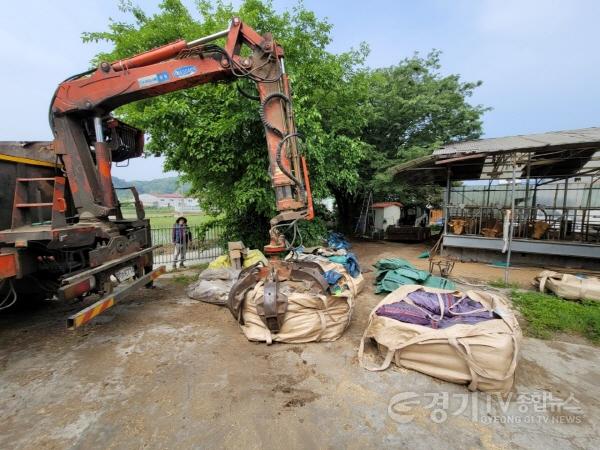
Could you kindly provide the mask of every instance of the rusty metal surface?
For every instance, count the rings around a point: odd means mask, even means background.
[[[7,244],[13,244],[17,241],[21,240],[30,241],[52,241],[56,239],[57,245],[64,245],[68,246],[72,243],[78,246],[93,243],[95,239],[95,232],[96,228],[88,225],[73,226],[64,228],[52,229],[51,224],[37,226],[27,225],[13,229],[9,229],[0,231],[0,242]]]
[[[114,292],[75,314],[71,315],[67,320],[67,327],[70,329],[75,329],[87,323],[95,317],[114,305],[117,301],[122,299],[135,290],[153,281],[166,272],[165,265],[160,267],[137,279],[123,288]]]
[[[56,156],[53,150],[53,141],[0,141],[0,155],[14,156],[14,157],[30,159],[34,162],[39,161],[47,163],[52,165],[56,164]]]
[[[115,199],[111,173],[111,153],[107,143],[105,142],[94,142],[97,169],[98,173],[98,183],[101,190],[101,195],[102,205],[110,210],[111,213],[114,212],[115,206]]]
[[[6,174],[14,194],[10,200],[0,196],[0,211],[12,210],[6,226],[0,219],[0,246],[22,247],[24,253],[40,261],[39,267],[50,270],[51,275],[68,283],[90,275],[98,276],[142,256],[147,265],[153,265],[150,228],[135,190],[137,220],[125,220],[115,197],[111,174],[111,163],[142,155],[144,141],[143,132],[109,116],[112,110],[127,103],[209,83],[246,77],[256,82],[261,102],[261,117],[265,126],[272,184],[275,190],[278,215],[273,219],[272,226],[282,222],[296,226],[297,219],[312,218],[312,200],[306,163],[301,154],[292,106],[291,90],[283,64],[283,50],[268,33],[261,35],[235,17],[229,29],[223,32],[226,42],[224,49],[214,45],[198,45],[215,36],[187,43],[180,40],[121,61],[106,63],[79,76],[71,77],[59,85],[52,100],[50,119],[55,138],[52,143],[0,143],[0,153],[39,159],[51,171],[33,175],[16,163],[0,163],[0,176]],[[307,272],[294,269],[291,275],[318,280],[319,274],[310,268]],[[285,250],[286,241],[280,236],[275,243]],[[98,281],[96,290],[103,290],[105,279]],[[241,51],[243,45],[250,48],[249,57]],[[55,180],[32,180],[52,175]],[[30,177],[26,182],[16,178]]]
[[[104,271],[111,268],[122,264],[146,254],[150,253],[154,250],[160,246],[154,246],[142,250],[133,254],[124,256],[124,257],[107,262],[101,265],[84,271],[63,279],[63,284],[73,283],[81,279]]]
[[[70,177],[69,181],[77,210],[97,216],[107,216],[113,206],[106,149],[108,145],[98,131],[98,136],[85,136],[81,117],[96,120],[121,105],[144,98],[148,98],[207,83],[234,80],[238,77],[247,77],[256,82],[261,104],[261,118],[265,126],[272,184],[276,193],[276,205],[279,212],[295,211],[295,218],[313,218],[312,201],[307,168],[298,147],[298,138],[292,106],[291,91],[288,78],[283,69],[283,50],[268,33],[261,35],[235,17],[228,31],[225,48],[202,46],[180,40],[111,64],[107,63],[81,77],[72,78],[60,84],[55,94],[52,105],[53,126],[56,132],[56,151],[64,160],[67,172],[77,174],[77,178]],[[90,142],[96,142],[96,162],[99,170],[94,170],[90,155]],[[250,56],[242,56],[241,49],[244,44],[253,52]],[[185,78],[177,75],[182,68],[187,69]],[[277,216],[276,223],[293,219]]]
[[[422,184],[444,184],[449,174],[451,180],[479,180],[512,179],[512,157],[516,159],[517,178],[536,178],[555,179],[588,175],[600,171],[600,127],[582,129],[558,131],[536,134],[474,140],[449,144],[434,151],[432,155],[425,156],[396,166],[392,169],[394,173],[410,182],[418,182]]]
[[[311,261],[290,261],[274,260],[267,266],[263,266],[259,263],[242,271],[239,276],[237,281],[230,290],[227,304],[233,316],[239,323],[243,324],[243,318],[241,313],[246,293],[262,280],[264,280],[265,292],[263,298],[257,301],[257,313],[271,332],[278,332],[284,319],[287,308],[287,297],[279,291],[279,284],[288,280],[295,281],[308,281],[320,293],[326,294],[329,286],[325,279],[323,270],[319,264]]]
[[[108,243],[104,244],[89,252],[89,261],[90,267],[98,267],[106,262],[139,252],[141,249],[141,243],[137,240],[128,238],[127,236],[116,236],[111,238]]]
[[[261,279],[260,277],[261,267],[259,262],[241,272],[237,280],[232,287],[228,295],[228,300],[227,304],[230,311],[236,320],[241,324],[243,324],[243,318],[241,312],[245,294],[251,288]]]
[[[140,200],[138,191],[136,187],[132,186],[127,187],[115,188],[115,190],[128,190],[132,193],[134,200],[134,204],[136,212],[136,218],[140,221],[145,218],[145,212],[143,204]],[[123,216],[121,210],[121,208],[117,208],[116,217],[117,221],[124,221]],[[131,222],[131,220],[127,220],[126,222]]]
[[[0,254],[0,280],[17,276],[18,272],[17,261],[17,254]]]
[[[275,270],[269,279],[265,280],[263,296],[257,300],[256,305],[257,314],[263,322],[272,333],[277,333],[280,331],[287,309],[288,302],[287,297],[283,293],[279,291],[279,284]]]
[[[450,144],[434,151],[433,155],[437,156],[442,155],[452,155],[462,153],[500,152],[515,151],[530,151],[536,149],[542,149],[545,147],[574,145],[583,146],[595,146],[600,147],[600,127],[593,127],[591,128],[557,131],[535,134],[511,136],[494,138],[473,140]]]
[[[13,226],[26,223],[26,217],[31,217],[33,222],[37,222],[51,219],[50,208],[38,209],[32,214],[28,213],[24,204],[31,203],[47,203],[52,201],[52,188],[51,181],[54,175],[54,169],[49,167],[36,166],[8,161],[0,160],[0,180],[2,180],[2,189],[0,189],[0,229],[6,229]],[[25,183],[26,179],[35,179],[34,183]],[[23,205],[15,211],[15,204]]]
[[[96,285],[95,278],[91,276],[76,282],[62,286],[58,289],[57,293],[60,300],[70,300],[82,296],[87,293],[92,291]]]
[[[295,261],[290,263],[289,262],[291,270],[290,278],[296,281],[300,281],[304,280],[312,282],[318,287],[322,293],[327,292],[329,286],[324,276],[324,272],[322,268],[318,263],[311,261]]]

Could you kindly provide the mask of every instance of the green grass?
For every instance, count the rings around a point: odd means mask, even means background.
[[[173,210],[165,208],[145,208],[146,218],[150,219],[151,227],[155,229],[162,228],[169,228],[173,226],[176,218],[180,216],[180,214],[174,212]],[[213,217],[204,213],[185,213],[183,214],[188,220],[188,225],[193,226],[200,225]],[[124,218],[134,218],[136,215],[134,208],[124,207],[122,210]]]
[[[549,339],[555,334],[560,332],[581,335],[596,344],[600,344],[600,302],[586,300],[579,302],[564,300],[555,296],[529,291],[512,291],[512,299],[514,304],[523,315],[527,322],[525,329],[528,335],[544,339]]]
[[[151,227],[155,229],[162,228],[168,228],[172,227],[176,219],[179,215],[176,217],[172,214],[168,215],[161,215],[149,216]],[[201,225],[205,222],[211,218],[211,216],[205,214],[199,213],[201,214],[183,214],[188,220],[188,226],[194,226]]]
[[[208,266],[209,263],[205,262],[203,263],[198,263],[187,265],[186,265],[188,269],[192,269],[200,271],[198,272],[205,270]]]
[[[491,286],[497,288],[505,288],[516,289],[520,289],[521,286],[517,283],[513,282],[505,283],[504,279],[500,279],[493,280],[488,283]]]
[[[175,274],[170,280],[175,283],[187,285],[197,280],[198,278],[198,273],[207,268],[209,263],[199,263],[186,266],[186,271],[191,270],[198,271],[193,274],[185,273]]]
[[[193,276],[184,274],[179,274],[181,275],[176,275],[171,278],[171,281],[178,284],[184,284],[186,285],[191,283],[197,280],[197,276]]]

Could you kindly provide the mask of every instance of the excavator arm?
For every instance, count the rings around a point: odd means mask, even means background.
[[[110,116],[112,110],[127,103],[209,83],[234,81],[239,78],[247,78],[256,82],[260,104],[260,116],[265,128],[269,160],[269,172],[276,197],[277,216],[271,220],[271,244],[264,249],[271,254],[285,250],[285,239],[278,229],[300,219],[312,219],[314,214],[306,161],[299,151],[289,81],[285,71],[283,50],[268,33],[262,36],[235,17],[228,29],[190,42],[180,40],[129,58],[111,63],[103,62],[95,69],[70,78],[59,85],[50,105],[50,123],[55,135],[54,148],[63,161],[75,207],[81,218],[104,218],[114,214],[117,206],[111,175],[111,163],[132,156],[138,156],[142,153],[143,137],[136,129],[126,126]],[[223,37],[227,39],[224,47],[217,46],[212,42]],[[250,56],[242,56],[243,45],[251,50]]]

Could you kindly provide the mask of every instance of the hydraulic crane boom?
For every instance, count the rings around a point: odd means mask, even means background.
[[[104,297],[67,319],[70,327],[81,326],[138,287],[149,284],[166,269],[154,267],[151,229],[136,189],[130,186],[136,207],[136,218],[125,218],[116,197],[111,175],[111,165],[143,154],[144,133],[112,117],[110,112],[124,104],[208,83],[233,81],[244,77],[257,83],[260,117],[265,129],[269,160],[269,173],[275,193],[277,214],[271,221],[270,242],[265,248],[266,254],[277,255],[293,245],[285,240],[285,230],[295,229],[298,219],[313,219],[313,206],[306,162],[299,150],[288,77],[285,72],[283,50],[269,34],[261,35],[235,17],[228,29],[190,42],[180,40],[120,61],[102,63],[96,68],[69,78],[59,85],[51,101],[49,119],[55,141],[46,143],[0,143],[0,177],[14,194],[12,200],[0,194],[0,299],[0,310],[20,299],[59,297],[70,301],[95,293]],[[239,320],[244,293],[259,281],[264,280],[266,296],[259,315],[272,331],[278,331],[288,300],[277,288],[279,280],[309,281],[324,293],[328,287],[321,270],[315,263],[294,260],[282,261],[273,256],[269,265],[242,272],[229,294],[229,308]],[[134,281],[116,292],[114,284],[130,278]],[[219,47],[213,42],[225,37],[225,47]]]
[[[75,207],[82,219],[107,217],[115,213],[116,201],[111,176],[111,162],[142,154],[143,135],[136,133],[134,137],[122,132],[122,126],[109,116],[111,111],[124,104],[207,83],[248,78],[256,82],[260,104],[260,116],[265,128],[270,166],[269,171],[275,192],[278,215],[271,220],[271,244],[265,248],[267,252],[275,253],[285,249],[285,241],[278,228],[282,222],[287,223],[313,218],[313,206],[306,163],[298,148],[298,137],[292,107],[289,81],[285,71],[283,50],[268,33],[262,36],[235,17],[228,29],[190,42],[180,40],[129,58],[111,63],[103,62],[95,69],[70,78],[59,85],[50,105],[50,123],[55,135],[54,148],[64,164]],[[210,43],[224,36],[227,44],[222,48]],[[247,58],[240,54],[244,44],[253,52]],[[130,147],[124,149],[124,136],[129,136]]]

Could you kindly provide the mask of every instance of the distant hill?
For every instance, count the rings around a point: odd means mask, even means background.
[[[170,194],[176,192],[187,193],[190,186],[186,184],[179,185],[178,177],[169,177],[145,181],[139,180],[127,181],[113,176],[113,183],[116,188],[135,186],[140,194],[145,193]]]

